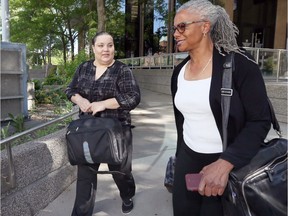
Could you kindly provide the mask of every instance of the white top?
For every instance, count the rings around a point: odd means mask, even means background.
[[[196,152],[203,153],[217,153],[222,152],[222,143],[220,135],[213,115],[211,109],[209,101],[209,93],[210,89],[211,77],[206,79],[189,81],[184,79],[184,73],[188,62],[182,67],[182,68],[178,77],[178,88],[175,97],[175,104],[177,108],[182,114],[184,116],[183,133],[183,137],[186,144],[191,149]]]

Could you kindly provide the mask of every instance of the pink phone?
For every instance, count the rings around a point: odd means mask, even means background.
[[[187,174],[185,175],[186,185],[187,190],[192,191],[198,191],[198,189],[202,176],[202,174],[200,173],[190,173],[192,174]]]

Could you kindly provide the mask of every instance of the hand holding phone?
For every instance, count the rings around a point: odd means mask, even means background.
[[[192,191],[198,191],[198,189],[202,176],[202,174],[200,173],[189,173],[191,174],[186,174],[185,176],[186,186],[187,190]]]

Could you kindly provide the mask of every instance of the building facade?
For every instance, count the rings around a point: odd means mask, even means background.
[[[240,46],[256,47],[278,49],[287,49],[287,0],[219,0],[224,7],[234,23],[238,28],[240,32],[237,39]],[[140,1],[138,0],[126,0],[126,13],[125,48],[126,57],[143,56],[147,54],[147,51],[153,43],[153,22],[154,13],[153,0]],[[167,34],[167,52],[170,53],[175,52],[174,47],[173,34]],[[170,15],[175,12],[177,1],[175,0],[168,0],[168,8]],[[173,24],[173,18],[167,21],[168,25],[167,28],[170,33],[170,28]]]
[[[231,12],[231,6],[225,9],[228,11],[229,9],[229,14],[233,13],[233,21],[240,30],[239,39],[238,44],[244,46],[243,42],[251,47],[271,48],[278,49],[287,49],[287,0],[235,0]]]

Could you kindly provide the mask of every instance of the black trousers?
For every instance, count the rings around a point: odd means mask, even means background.
[[[78,165],[77,181],[76,188],[76,195],[72,216],[91,216],[93,213],[94,205],[96,196],[97,182],[97,174],[95,173],[99,168],[100,164],[94,164],[92,165]],[[112,174],[113,178],[119,190],[122,200],[127,200],[133,197],[136,189],[134,179],[132,173],[132,133],[130,127],[124,127],[125,142],[127,142],[127,151],[128,155],[126,160],[120,165],[108,165],[109,171],[119,171],[125,173],[125,175],[119,174]]]
[[[173,208],[174,216],[223,216],[223,210],[220,196],[213,196],[209,197],[200,195],[198,192],[192,192],[187,190],[185,180],[185,174],[190,173],[199,173],[204,166],[209,164],[215,161],[219,158],[219,154],[206,154],[198,153],[193,151],[183,142],[179,150],[176,161],[174,181],[173,190]]]

